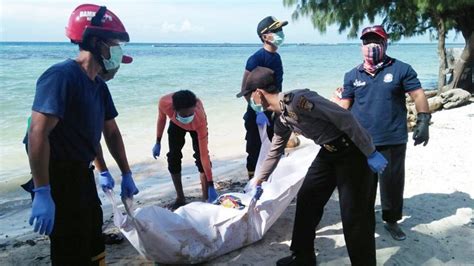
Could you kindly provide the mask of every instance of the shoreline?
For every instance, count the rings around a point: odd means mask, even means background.
[[[393,240],[384,229],[381,219],[379,194],[376,203],[376,239],[378,264],[418,265],[423,264],[468,264],[474,261],[472,250],[474,243],[474,188],[472,184],[473,171],[471,165],[470,149],[464,147],[474,147],[473,131],[474,119],[474,105],[471,97],[471,104],[453,109],[440,111],[433,113],[429,145],[413,147],[410,132],[407,147],[404,215],[401,226],[407,234],[407,239],[400,242]],[[261,241],[209,261],[206,265],[241,264],[273,265],[278,258],[289,255],[289,247],[295,210],[294,201],[267,233]],[[325,213],[317,230],[316,253],[320,264],[336,265],[349,263],[341,226],[337,194],[335,191],[325,208]],[[0,246],[0,264],[6,265],[18,264],[18,260],[25,264],[49,264],[49,242],[46,237],[41,237],[31,232],[17,237],[9,237],[7,243],[3,242],[5,235],[0,235],[2,239]],[[244,158],[240,155],[220,163],[216,168],[216,179],[219,193],[240,190],[247,182]],[[171,184],[165,185],[157,183],[157,179],[140,177],[141,192],[135,201],[138,206],[156,204],[163,206],[174,201],[174,189]],[[126,239],[121,244],[106,246],[107,263],[120,265],[127,264],[154,265],[141,257]],[[186,165],[186,171],[191,174],[183,174],[184,188],[187,199],[194,201],[200,198],[200,185],[195,167],[192,163]],[[103,204],[104,219],[107,230],[118,230],[112,226],[110,204]],[[103,192],[98,192],[104,203]],[[142,165],[152,167],[153,163]],[[139,175],[146,175],[146,171]]]

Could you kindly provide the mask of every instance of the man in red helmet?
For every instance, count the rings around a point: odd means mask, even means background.
[[[105,81],[97,75],[101,72],[110,74],[117,70],[121,63],[131,63],[131,57],[123,56],[119,42],[129,42],[129,36],[119,18],[106,8],[93,5],[81,5],[73,11],[66,29],[66,36],[74,43],[79,45],[80,51],[75,60],[70,59],[52,66],[41,75],[37,82],[36,92],[32,109],[32,119],[28,134],[29,160],[35,187],[30,222],[36,232],[49,235],[51,242],[51,260],[53,265],[97,265],[105,263],[105,249],[102,234],[102,212],[91,165],[96,156],[102,132],[110,152],[115,159],[122,173],[121,192],[122,197],[132,197],[139,192],[133,180],[119,129],[114,119],[118,114]],[[110,189],[114,188],[114,180],[110,177],[100,177],[101,187]]]
[[[370,133],[377,150],[388,160],[387,170],[379,174],[382,211],[382,218],[385,222],[385,227],[395,240],[403,240],[407,237],[397,223],[402,217],[404,184],[405,176],[405,164],[406,144],[408,140],[407,121],[405,93],[409,94],[414,101],[418,114],[413,136],[415,145],[428,143],[430,114],[427,100],[416,73],[410,65],[386,55],[388,35],[382,26],[377,25],[364,28],[361,35],[364,62],[345,74],[343,87],[338,104],[347,109],[350,107],[353,114],[358,120]]]

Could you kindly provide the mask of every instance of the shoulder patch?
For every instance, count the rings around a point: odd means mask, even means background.
[[[294,97],[293,93],[288,93],[283,96],[283,100],[285,104],[289,104],[293,99],[293,95]]]
[[[297,106],[300,109],[308,111],[312,111],[314,107],[314,104],[310,101],[304,96],[301,96],[298,101]]]

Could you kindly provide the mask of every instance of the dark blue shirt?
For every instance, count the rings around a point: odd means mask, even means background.
[[[61,63],[54,65],[44,72],[38,80],[36,86],[36,92],[32,110],[38,112],[55,116],[59,118],[59,122],[49,135],[52,160],[69,160],[89,162],[95,158],[96,154],[96,149],[99,144],[104,125],[104,121],[115,118],[118,114],[115,108],[111,95],[105,82],[99,76],[92,82],[75,60],[69,59]]]
[[[283,68],[281,58],[279,54],[275,52],[276,53],[269,52],[263,48],[261,48],[251,56],[249,58],[247,61],[246,68],[247,71],[253,71],[257,66],[271,68],[274,72],[276,82],[281,91],[282,84],[283,78]]]
[[[351,109],[354,115],[359,121],[370,133],[373,139],[374,145],[393,145],[406,143],[408,139],[407,128],[407,118],[406,101],[405,93],[415,90],[420,89],[421,85],[417,77],[417,74],[410,65],[395,59],[391,59],[391,63],[388,64],[380,70],[373,76],[364,71],[362,64],[345,74],[344,81],[344,90],[341,98],[354,100]]]

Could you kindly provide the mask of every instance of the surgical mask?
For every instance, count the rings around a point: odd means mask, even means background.
[[[194,118],[194,114],[193,114],[190,116],[185,117],[181,117],[178,113],[176,116],[176,119],[180,122],[184,124],[188,124],[192,122]]]
[[[253,98],[250,98],[250,99],[249,103],[251,108],[257,113],[260,113],[264,111],[263,106],[260,104],[256,104]]]
[[[122,48],[118,45],[114,46],[110,46],[109,48],[110,54],[110,59],[107,59],[103,58],[103,62],[106,70],[108,71],[111,70],[116,69],[119,67],[122,60],[123,54]]]
[[[270,42],[273,44],[277,47],[281,46],[283,44],[285,36],[283,32],[284,31],[277,31],[279,32],[272,33],[273,39],[274,40]]]

